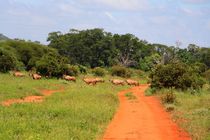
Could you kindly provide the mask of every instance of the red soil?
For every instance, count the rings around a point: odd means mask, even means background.
[[[41,93],[45,96],[51,96],[53,93],[60,92],[64,90],[65,89],[61,88],[57,90],[42,90]]]
[[[169,114],[165,111],[163,107],[157,98],[153,97],[152,96],[148,97],[144,95],[144,91],[148,88],[148,85],[143,85],[136,87],[134,87],[128,90],[122,91],[119,94],[120,105],[118,110],[112,121],[108,127],[104,135],[103,140],[191,140],[188,134],[180,129],[171,119]],[[130,100],[124,95],[129,92],[132,92],[136,99]]]
[[[45,96],[29,96],[28,96],[22,99],[10,99],[2,102],[1,104],[4,106],[9,106],[13,104],[20,103],[31,103],[35,102],[38,103],[43,101],[46,95],[47,96],[49,96],[53,94],[54,93],[63,91],[64,89],[63,87],[59,87],[61,88],[57,90],[41,90],[41,94]]]

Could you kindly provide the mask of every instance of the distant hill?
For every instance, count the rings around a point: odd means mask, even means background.
[[[6,36],[0,33],[0,41],[4,40],[8,40],[11,39]]]

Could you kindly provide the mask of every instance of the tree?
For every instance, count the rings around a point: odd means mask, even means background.
[[[54,53],[49,53],[45,54],[38,62],[37,60],[36,66],[37,72],[38,72],[43,75],[47,76],[52,77],[52,76],[59,77],[66,73],[66,72],[68,69],[67,60],[66,58]]]
[[[161,56],[160,55],[156,53],[157,54],[154,54],[150,56],[145,57],[141,62],[140,60],[139,66],[141,70],[148,71],[155,67],[156,65],[161,63]]]
[[[197,89],[202,87],[204,83],[204,81],[199,74],[194,71],[193,70],[191,67],[186,64],[179,62],[175,61],[177,62],[173,62],[166,65],[157,65],[157,66],[152,72],[150,76],[152,80],[151,85],[152,88],[160,88],[158,89],[165,88],[173,88],[180,89],[184,90],[188,88],[192,88]]]
[[[7,71],[13,70],[17,68],[17,65],[18,61],[14,54],[1,48],[0,49],[0,72],[9,72]]]
[[[143,42],[142,42],[136,37],[134,35],[130,34],[120,35],[116,34],[113,36],[114,46],[116,47],[117,51],[117,59],[119,64],[126,67],[132,66],[136,66],[141,57],[142,53],[141,52],[141,47],[144,46]]]

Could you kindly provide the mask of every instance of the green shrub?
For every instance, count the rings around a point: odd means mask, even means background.
[[[131,77],[132,73],[130,70],[124,67],[120,66],[113,66],[111,70],[111,75],[114,76],[118,76],[122,77],[127,78]]]
[[[53,53],[47,53],[49,54],[45,54],[38,62],[37,60],[36,66],[37,72],[38,72],[42,75],[48,76],[51,77],[59,77],[66,73],[67,69],[68,71],[67,59],[57,54]]]
[[[27,66],[26,70],[30,70],[34,68],[35,66],[36,68],[36,62],[40,60],[40,58],[34,57],[30,59]]]
[[[168,93],[164,93],[164,95],[162,95],[161,100],[163,103],[174,103],[176,99],[176,97],[174,93],[170,92]]]
[[[88,69],[86,69],[88,68],[82,65],[78,65],[79,71],[81,74],[87,74]]]
[[[204,78],[210,83],[210,69],[208,70],[207,71],[203,73]]]
[[[185,90],[185,89],[190,88],[198,89],[202,87],[205,82],[201,76],[197,73],[189,66],[183,63],[177,62],[173,62],[166,65],[159,65],[152,71],[150,75],[151,81],[151,85],[152,89],[154,87],[159,89],[164,88],[173,88]]]
[[[68,66],[68,68],[66,72],[67,75],[74,76],[78,76],[79,72],[79,70],[78,66]]]
[[[11,70],[17,69],[20,64],[14,54],[6,50],[2,49],[0,49],[0,72],[7,72]]]
[[[6,48],[10,50],[10,52],[12,52],[16,55],[18,60],[23,63],[26,70],[30,70],[31,68],[36,66],[36,62],[41,59],[42,56],[50,52],[55,53],[56,53],[56,51],[50,48],[43,45],[28,41],[20,40],[10,40],[6,42]]]
[[[145,72],[141,70],[134,70],[135,75],[137,75],[139,77],[145,77]]]
[[[97,67],[93,69],[92,73],[96,76],[105,76],[106,72],[103,68]]]
[[[191,64],[194,71],[200,74],[204,73],[208,68],[204,63],[201,63],[197,62],[193,64]]]
[[[145,92],[145,96],[150,96],[156,93],[158,91],[154,88],[148,88]]]
[[[24,71],[26,69],[24,64],[20,61],[16,61],[16,66],[15,70],[22,71]]]
[[[166,111],[169,112],[170,112],[175,110],[175,105],[173,104],[167,104],[166,106],[165,104]]]

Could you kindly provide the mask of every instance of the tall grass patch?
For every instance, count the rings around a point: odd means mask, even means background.
[[[117,92],[128,87],[126,86],[114,86],[107,82],[99,84],[95,86],[91,86],[87,85],[79,78],[76,83],[67,83],[63,80],[45,80],[42,84],[41,81],[35,81],[27,78],[23,79],[16,79],[15,77],[15,81],[19,80],[23,82],[25,86],[23,86],[23,91],[26,91],[30,89],[34,86],[42,85],[48,82],[51,87],[51,83],[61,85],[65,87],[65,91],[61,92],[55,93],[51,96],[45,98],[44,102],[40,103],[31,103],[15,104],[9,107],[0,106],[0,139],[6,139],[10,140],[19,139],[23,140],[34,139],[46,139],[59,140],[57,139],[67,140],[71,139],[88,140],[99,139],[102,135],[108,124],[111,120],[115,112],[118,104]],[[11,88],[14,92],[14,96],[19,93],[14,91],[18,91],[16,87],[9,87],[13,85],[7,85],[7,88]],[[9,75],[2,75],[6,78],[7,82],[11,82]],[[4,98],[5,94],[0,94]],[[107,81],[108,77],[104,77]]]
[[[209,86],[210,85],[205,85],[203,89],[197,90],[191,89],[183,91],[179,90],[173,90],[174,95],[168,94],[167,93],[163,94],[163,90],[156,92],[158,96],[164,97],[167,102],[164,102],[165,108],[166,106],[166,111],[172,111],[171,114],[172,112],[173,120],[174,118],[180,127],[181,127],[190,134],[193,140],[206,140],[210,139],[210,118],[210,94],[208,90]],[[175,101],[171,100],[176,96]]]

